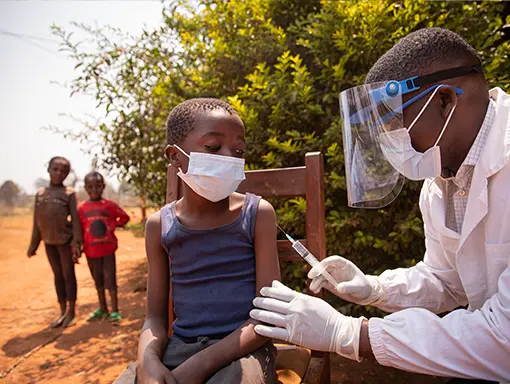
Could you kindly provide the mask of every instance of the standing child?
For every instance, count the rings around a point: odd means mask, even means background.
[[[276,216],[273,208],[268,202],[253,194],[242,194],[234,192],[244,178],[244,154],[245,148],[244,125],[236,111],[227,103],[214,99],[192,99],[178,105],[171,113],[167,123],[167,146],[166,154],[184,182],[182,198],[166,206],[149,218],[146,228],[146,248],[148,260],[147,314],[139,342],[137,374],[140,383],[203,383],[262,384],[276,382],[275,365],[276,350],[269,340],[256,334],[254,330],[255,323],[249,316],[253,300],[261,288],[280,278],[276,241]],[[167,337],[169,309],[175,313],[172,337]],[[169,285],[171,279],[173,308],[169,308]]]
[[[129,220],[129,216],[115,203],[102,197],[105,185],[103,176],[97,172],[91,172],[85,176],[85,187],[90,199],[79,204],[78,210],[83,232],[84,246],[83,250],[87,258],[87,262],[98,293],[100,307],[89,315],[88,321],[96,321],[107,317],[113,323],[118,324],[121,319],[118,308],[118,302],[116,278],[116,262],[115,253],[118,242],[114,232],[117,227],[123,227]],[[105,288],[110,292],[112,312],[108,316],[105,294]]]
[[[80,258],[82,238],[77,208],[76,195],[72,188],[64,186],[63,183],[70,171],[71,166],[69,161],[63,157],[53,157],[50,161],[48,168],[50,179],[49,186],[42,188],[37,192],[35,200],[33,228],[31,242],[27,254],[29,258],[35,255],[41,240],[44,242],[48,259],[54,274],[54,281],[61,312],[60,316],[50,324],[53,328],[61,326],[68,327],[74,323],[77,286],[74,263]],[[71,221],[67,220],[70,215]]]

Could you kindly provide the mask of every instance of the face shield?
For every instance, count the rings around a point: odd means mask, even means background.
[[[381,148],[381,143],[389,132],[404,128],[403,111],[408,106],[431,92],[442,84],[437,84],[404,102],[403,96],[422,87],[446,79],[466,75],[473,72],[482,73],[481,65],[466,67],[455,68],[420,77],[416,76],[402,81],[391,81],[368,84],[348,89],[340,94],[340,111],[341,115],[348,200],[349,207],[362,208],[381,208],[391,203],[398,195],[402,189],[405,179],[390,163]],[[458,95],[464,91],[454,87]],[[388,149],[386,144],[386,154]]]

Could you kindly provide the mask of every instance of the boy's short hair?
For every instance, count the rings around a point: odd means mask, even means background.
[[[414,76],[422,75],[428,73],[427,70],[433,63],[451,63],[454,65],[460,61],[464,65],[473,65],[480,64],[481,61],[475,49],[470,45],[459,35],[449,30],[438,28],[425,28],[416,31],[404,37],[395,45],[381,57],[377,61],[370,70],[366,78],[365,83],[374,83],[374,82],[395,80],[399,81]]]
[[[218,99],[210,98],[195,98],[183,102],[176,106],[171,112],[167,121],[166,134],[167,144],[172,145],[177,144],[185,138],[188,133],[194,129],[197,117],[204,113],[216,110],[223,110],[229,114],[232,115],[238,116],[238,113],[227,103]]]
[[[67,163],[68,169],[70,172],[71,166],[70,161],[66,158],[62,156],[55,156],[51,158],[48,164],[48,168],[51,167],[54,162],[59,160],[63,161]]]
[[[84,181],[85,185],[88,179],[98,179],[103,183],[101,184],[105,185],[104,177],[100,173],[96,171],[93,171],[89,173],[84,177]]]

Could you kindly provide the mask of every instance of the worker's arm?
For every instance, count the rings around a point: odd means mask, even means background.
[[[268,339],[257,334],[254,330],[254,326],[259,323],[254,320],[248,320],[239,328],[220,341],[199,352],[171,372],[179,383],[201,383],[225,366],[255,350],[265,343]],[[254,243],[256,263],[256,292],[258,293],[262,287],[271,285],[272,280],[280,280],[280,274],[276,243],[277,236],[276,217],[273,207],[266,200],[261,200],[258,207],[257,215],[254,233]]]
[[[146,316],[139,340],[138,353],[137,375],[141,384],[154,382],[161,383],[165,382],[170,383],[174,380],[171,373],[161,362],[162,357],[168,340],[168,311],[169,289],[169,263],[167,254],[161,244],[161,225],[160,212],[158,211],[147,220],[145,235],[145,244],[148,263],[147,298],[147,305]]]
[[[480,310],[470,311],[458,309],[441,318],[429,311],[416,308],[403,310],[383,318],[371,318],[368,323],[368,340],[363,338],[363,326],[361,338],[360,352],[367,351],[366,345],[368,341],[376,359],[382,365],[395,367],[399,369],[431,375],[465,378],[473,378],[497,381],[510,381],[510,267],[507,267],[498,280],[498,292],[488,299]]]
[[[453,269],[444,255],[440,244],[427,234],[427,250],[424,261],[411,268],[385,271],[381,276],[367,276],[352,262],[342,256],[331,256],[325,259],[311,269],[307,276],[312,280],[309,288],[317,294],[323,287],[343,299],[364,306],[369,305],[374,306],[389,312],[393,312],[412,307],[418,307],[427,309],[435,313],[445,312],[466,304],[467,300],[457,272]],[[339,284],[331,284],[321,273],[325,268]]]
[[[455,253],[446,253],[438,240],[437,232],[434,228],[429,213],[431,209],[425,209],[429,204],[427,200],[427,194],[422,193],[421,205],[425,224],[425,237],[426,252],[423,261],[413,267],[386,271],[379,276],[367,276],[354,264],[346,258],[339,256],[328,257],[312,268],[308,275],[311,280],[310,289],[317,294],[323,287],[345,300],[365,306],[371,305],[389,312],[394,312],[408,308],[417,307],[427,309],[435,313],[445,312],[467,304],[467,299],[457,271],[451,266],[455,264]],[[332,284],[320,273],[325,268],[338,282],[337,286]]]
[[[420,198],[420,208],[423,214],[426,252],[424,256],[424,260],[413,267],[385,271],[378,278],[385,289],[385,300],[375,305],[379,308],[388,312],[395,312],[407,308],[420,307],[436,313],[443,313],[467,304],[467,299],[457,271],[452,266],[453,260],[449,261],[449,257],[456,257],[452,255],[447,255],[438,240],[439,236],[429,216],[430,206],[428,199],[428,190],[430,181],[425,181]]]

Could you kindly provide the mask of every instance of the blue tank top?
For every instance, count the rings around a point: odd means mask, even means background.
[[[168,255],[171,268],[172,296],[174,306],[175,320],[172,326],[174,332],[178,337],[193,338],[202,336],[215,337],[222,337],[238,328],[249,319],[249,312],[252,308],[252,301],[256,295],[256,285],[254,235],[257,209],[260,197],[247,193],[240,215],[234,222],[214,229],[196,230],[185,227],[178,221],[175,211],[175,201],[161,209],[162,237],[162,244]]]

